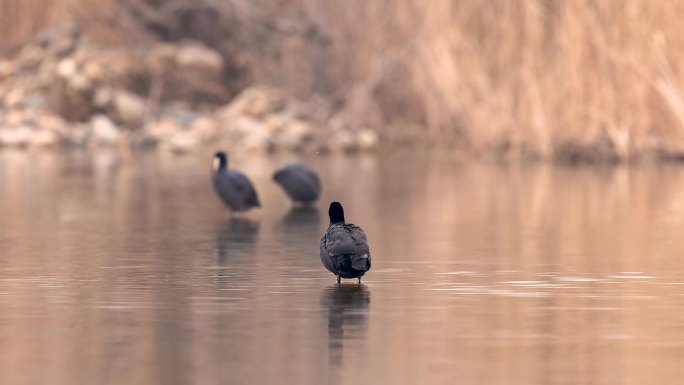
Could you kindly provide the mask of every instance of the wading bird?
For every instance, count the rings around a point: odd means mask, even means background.
[[[252,184],[246,176],[238,170],[228,169],[228,158],[225,152],[221,151],[215,154],[213,159],[212,180],[214,188],[217,194],[228,208],[234,212],[243,212],[255,207],[260,207],[260,203],[256,192]]]
[[[330,224],[320,242],[320,257],[323,264],[327,269],[337,276],[337,282],[340,283],[341,278],[350,279],[357,278],[359,283],[361,283],[361,278],[371,267],[371,256],[366,235],[362,228],[353,224],[349,224],[345,223],[343,207],[339,202],[331,202],[329,209]]]

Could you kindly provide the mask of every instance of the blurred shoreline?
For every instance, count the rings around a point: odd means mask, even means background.
[[[0,147],[85,147],[90,148],[120,146],[136,149],[164,148],[176,152],[191,152],[208,145],[251,152],[309,152],[366,151],[375,149],[378,142],[377,132],[368,128],[350,127],[334,116],[324,100],[301,100],[277,88],[265,86],[248,86],[234,95],[224,83],[225,60],[218,52],[196,41],[185,41],[177,43],[152,43],[144,52],[124,47],[105,47],[94,44],[83,37],[78,27],[74,25],[42,33],[32,43],[25,45],[13,60],[0,62],[0,94],[4,95],[0,116]]]
[[[402,147],[447,149],[479,157],[513,160],[543,160],[572,163],[662,161],[684,161],[684,50],[684,37],[677,17],[684,9],[678,3],[641,0],[584,2],[580,1],[530,0],[496,3],[476,1],[465,4],[434,0],[428,8],[413,0],[395,0],[387,5],[356,2],[209,1],[97,0],[76,3],[64,0],[0,0],[0,32],[6,37],[0,45],[0,147],[103,147],[158,148],[190,153],[206,147],[223,147],[232,151],[316,153],[372,151]]]

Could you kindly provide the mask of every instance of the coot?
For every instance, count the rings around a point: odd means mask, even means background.
[[[228,208],[234,212],[243,212],[254,207],[260,207],[260,203],[256,192],[252,184],[246,176],[238,170],[228,169],[228,158],[225,152],[221,151],[215,154],[213,160],[212,180],[214,188],[217,194]]]
[[[320,181],[314,170],[302,163],[288,163],[274,173],[273,180],[281,186],[292,201],[307,204],[312,203],[318,199],[321,189]]]
[[[371,256],[366,235],[362,228],[353,224],[349,224],[345,223],[343,207],[339,202],[332,202],[329,209],[330,224],[320,242],[320,257],[323,264],[327,269],[337,276],[337,281],[339,284],[341,278],[349,279],[353,278],[357,278],[360,284],[361,278],[371,267]]]

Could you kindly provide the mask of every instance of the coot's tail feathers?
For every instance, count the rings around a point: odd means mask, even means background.
[[[365,254],[361,255],[355,255],[351,257],[351,267],[356,270],[364,272],[368,271],[370,268],[371,263],[368,254]]]
[[[261,206],[260,200],[255,190],[252,189],[251,194],[247,201],[252,207],[255,207],[260,208]]]

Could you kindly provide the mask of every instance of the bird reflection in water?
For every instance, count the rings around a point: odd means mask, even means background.
[[[231,257],[242,255],[250,255],[254,254],[260,223],[250,219],[238,217],[231,217],[228,222],[217,228],[217,246],[218,262],[222,265],[226,264]]]
[[[304,206],[302,207],[294,207],[282,218],[282,225],[283,229],[292,235],[302,235],[306,236],[313,235],[319,238],[320,215],[317,207],[309,206]]]
[[[344,353],[344,343],[365,338],[368,322],[368,316],[370,301],[370,293],[366,285],[356,284],[344,284],[331,286],[324,289],[321,296],[321,307],[326,314],[328,323],[328,340],[329,362],[332,367],[341,367]]]
[[[279,231],[278,235],[282,248],[281,253],[291,258],[296,258],[301,263],[306,263],[306,267],[318,269],[320,265],[320,261],[318,255],[318,246],[320,239],[320,218],[318,209],[315,207],[293,207],[284,215],[279,224]],[[308,255],[310,251],[312,253],[307,257],[303,259],[302,255]],[[306,245],[305,249],[302,245]]]

